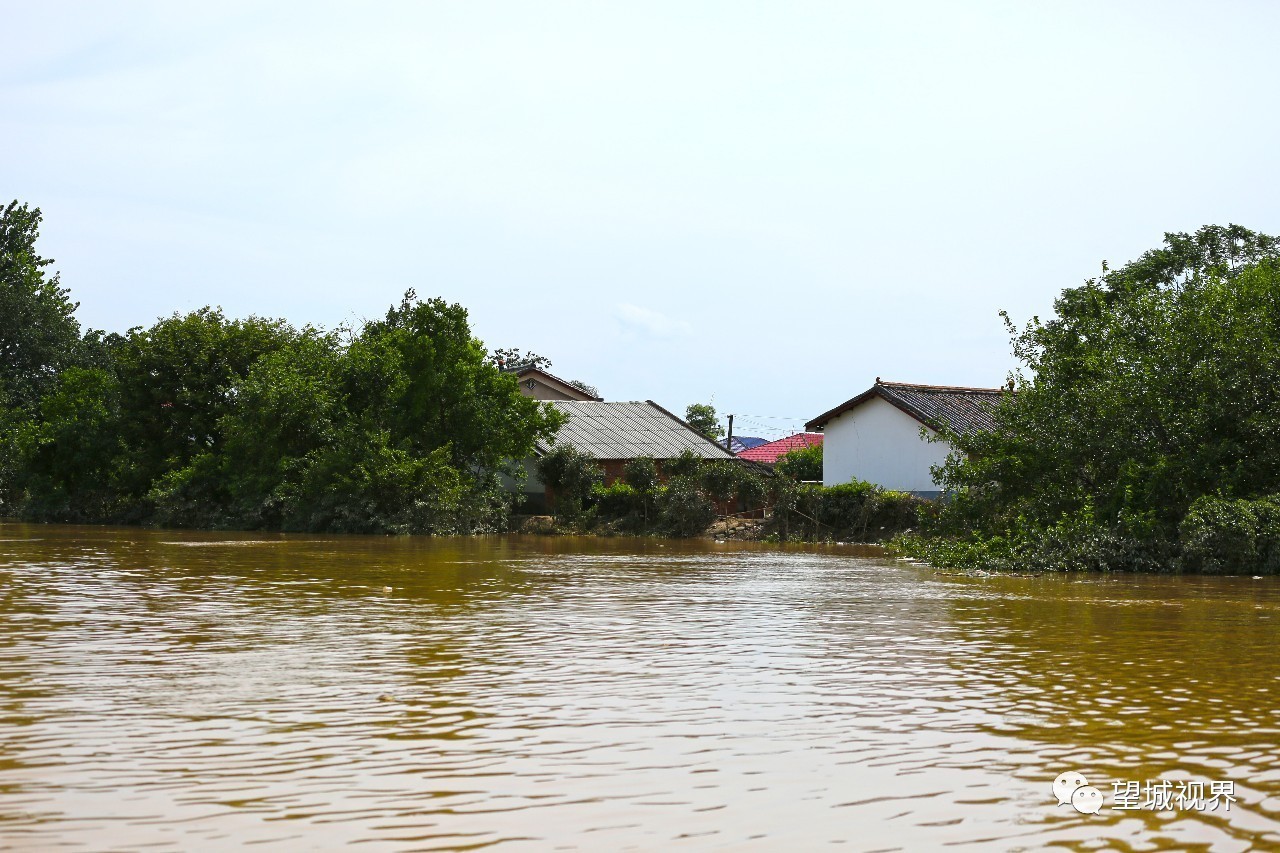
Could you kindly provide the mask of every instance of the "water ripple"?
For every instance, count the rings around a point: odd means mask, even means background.
[[[1243,578],[955,578],[850,548],[775,549],[707,543],[508,538],[449,540],[245,536],[0,524],[0,847],[11,849],[231,850],[252,843],[287,849],[439,850],[500,846],[516,849],[806,849],[837,842],[859,850],[1007,849],[1245,850],[1280,846],[1280,668],[1275,659],[1280,588]],[[1109,795],[1111,781],[1234,780],[1239,801],[1230,812],[1115,811],[1088,818],[1055,806],[1048,783],[1063,769],[1077,769]]]

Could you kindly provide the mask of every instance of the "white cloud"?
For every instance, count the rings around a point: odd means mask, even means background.
[[[614,315],[625,331],[636,333],[645,337],[666,339],[688,335],[691,331],[691,325],[686,321],[672,318],[653,310],[627,303],[620,303],[615,308]]]

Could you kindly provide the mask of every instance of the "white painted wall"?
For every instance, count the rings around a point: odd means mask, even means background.
[[[844,484],[855,478],[879,485],[886,489],[933,494],[939,491],[930,474],[930,466],[942,464],[953,447],[947,442],[931,443],[920,437],[921,423],[878,396],[873,398],[831,420],[825,427],[823,481],[825,486]]]

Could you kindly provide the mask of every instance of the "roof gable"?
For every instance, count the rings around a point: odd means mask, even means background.
[[[994,411],[1007,391],[999,388],[980,388],[953,386],[938,386],[884,382],[878,380],[871,388],[807,423],[806,430],[822,429],[828,422],[876,397],[889,402],[925,426],[935,430],[945,428],[961,434],[996,430]]]
[[[555,444],[566,443],[601,460],[624,460],[646,455],[658,460],[674,459],[687,449],[704,459],[735,459],[733,455],[711,440],[698,433],[681,420],[652,401],[628,402],[575,401],[552,401],[548,404],[569,415],[568,419],[556,434]],[[539,455],[549,452],[552,443],[539,442],[536,449]]]
[[[535,379],[575,400],[592,401],[598,401],[602,399],[593,396],[567,381],[531,365],[509,371],[515,375],[518,381],[523,382],[530,378]]]

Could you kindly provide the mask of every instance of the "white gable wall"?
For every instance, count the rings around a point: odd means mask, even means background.
[[[825,487],[846,483],[855,478],[898,491],[937,493],[940,487],[933,482],[930,467],[942,464],[953,448],[948,442],[931,443],[920,437],[921,423],[879,396],[874,397],[826,423],[823,447],[823,480]]]

